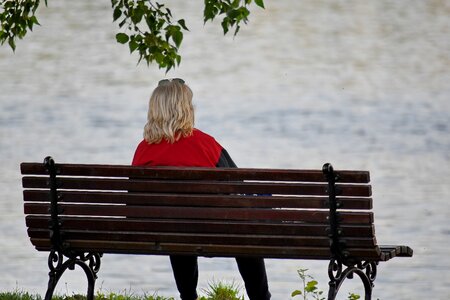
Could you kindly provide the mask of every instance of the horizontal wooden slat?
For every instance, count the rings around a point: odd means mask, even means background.
[[[329,260],[331,257],[329,247],[291,247],[275,246],[269,247],[241,245],[237,246],[233,245],[222,245],[192,244],[192,245],[173,243],[156,243],[134,242],[102,241],[68,240],[67,243],[71,249],[76,250],[88,251],[106,253],[123,253],[165,255],[171,254],[188,255],[194,255],[210,257],[218,256],[223,257],[249,256],[254,257],[277,258],[306,259],[324,259]],[[379,255],[374,249],[354,248],[349,248],[348,250],[351,256],[355,256],[370,260],[375,260],[379,259]],[[32,238],[31,241],[38,249],[49,249],[49,239],[42,239]]]
[[[290,222],[274,223],[247,223],[234,221],[213,221],[191,220],[157,220],[129,219],[107,218],[71,217],[63,217],[59,218],[62,230],[81,230],[88,231],[92,230],[113,231],[144,232],[162,232],[193,233],[198,232],[224,234],[270,234],[275,235],[328,236],[328,224],[294,223]],[[373,225],[342,225],[340,228],[342,238],[353,237],[374,237],[374,232]],[[50,217],[36,216],[26,216],[26,223],[29,228],[47,229],[50,221]]]
[[[267,258],[292,258],[329,259],[330,255],[330,250],[326,247],[298,247],[294,248],[280,247],[236,246],[232,246],[220,245],[222,246],[199,244],[191,244],[191,245],[172,243],[156,243],[134,242],[102,241],[70,240],[66,240],[72,250],[79,250],[91,252],[127,254],[180,255],[193,255],[211,257],[217,256],[224,257],[246,256],[257,257],[261,256]],[[50,241],[46,239],[31,238],[31,243],[39,250],[49,251],[50,246]]]
[[[62,204],[58,206],[62,215],[99,216],[104,216],[138,218],[151,218],[202,219],[215,220],[213,219],[228,220],[239,220],[290,221],[320,223],[328,223],[327,219],[328,215],[328,211],[304,210],[280,209],[221,208],[181,207],[168,207],[160,206],[156,207],[138,206],[112,205],[67,204]],[[339,217],[341,224],[369,224],[373,223],[373,214],[370,212],[340,212]],[[49,214],[50,205],[46,203],[25,203],[24,208],[25,214]]]
[[[284,246],[316,246],[329,247],[329,239],[326,237],[304,237],[264,235],[258,235],[250,234],[246,235],[230,234],[210,234],[198,233],[194,234],[176,233],[154,233],[156,232],[147,233],[100,231],[91,231],[87,232],[68,230],[62,230],[61,232],[65,240],[73,240],[112,241],[133,242],[172,243],[192,244],[197,243],[203,244],[230,245],[240,245],[245,244],[249,245]],[[36,230],[29,230],[29,236],[32,238],[48,238],[48,231]],[[359,240],[360,244],[367,245],[369,241],[363,240]]]
[[[174,194],[154,193],[150,194],[142,193],[112,192],[78,191],[61,191],[58,193],[60,202],[95,203],[112,203],[121,204],[144,205],[152,206],[157,205],[174,206],[183,205],[213,207],[239,207],[274,208],[312,208],[325,209],[329,207],[328,202],[328,197],[324,196],[310,197],[268,196],[225,195],[191,194]],[[372,209],[372,198],[338,198],[342,209]],[[24,201],[44,202],[49,201],[49,192],[44,190],[24,190]]]
[[[265,183],[251,182],[191,181],[163,180],[159,181],[155,180],[119,179],[87,178],[58,178],[57,182],[59,189],[94,190],[111,190],[141,192],[170,193],[197,193],[230,194],[274,194],[297,195],[318,195],[327,196],[327,184],[284,183],[266,182]],[[370,185],[359,185],[341,184],[336,186],[340,196],[371,196],[371,189]],[[23,188],[48,188],[48,179],[44,177],[35,177],[26,176],[22,178]]]
[[[93,231],[67,230],[65,229],[60,232],[65,240],[119,241],[134,242],[173,243],[197,244],[236,245],[280,246],[291,247],[303,246],[314,247],[318,246],[323,247],[329,247],[330,242],[328,236],[300,236],[264,234],[223,234],[201,233],[171,233],[149,232],[111,231],[103,231],[97,230]],[[368,248],[372,248],[376,246],[373,238],[347,238],[345,241],[347,247]],[[49,238],[49,230],[41,229],[28,229],[29,238]]]
[[[255,180],[286,181],[326,182],[321,170],[270,169],[261,169],[241,168],[237,169],[229,168],[208,168],[152,167],[136,167],[121,165],[72,164],[55,164],[59,175],[70,176],[87,176],[110,177],[143,177],[151,179],[168,179],[189,180],[198,179],[221,180]],[[337,170],[340,182],[359,183],[368,183],[370,180],[369,171]],[[42,163],[21,163],[21,170],[22,174],[46,175],[47,173]]]

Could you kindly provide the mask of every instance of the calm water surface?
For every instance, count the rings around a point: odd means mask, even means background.
[[[246,167],[298,168],[320,168],[324,162],[332,162],[337,169],[369,169],[372,175],[377,236],[379,244],[407,244],[415,250],[414,259],[396,259],[380,266],[373,297],[383,299],[449,299],[450,243],[450,170],[450,3],[444,0],[302,1],[266,1],[266,10],[253,9],[249,26],[243,27],[237,37],[223,37],[219,23],[203,25],[201,1],[173,1],[173,12],[176,18],[185,17],[191,30],[186,36],[181,50],[183,57],[182,66],[167,76],[185,78],[194,91],[198,127],[215,136],[228,150],[239,166]],[[27,238],[23,215],[19,164],[23,161],[41,161],[49,154],[60,162],[107,163],[128,164],[131,160],[135,146],[141,139],[148,97],[156,82],[166,75],[154,67],[136,66],[137,57],[129,55],[127,48],[115,43],[115,30],[108,1],[78,1],[49,1],[50,7],[39,12],[41,26],[19,43],[15,55],[5,46],[0,49],[0,208],[0,290],[24,289],[31,292],[44,293],[47,282],[47,255],[34,250]],[[106,255],[103,260],[97,287],[107,291],[130,289],[136,293],[158,291],[161,295],[176,296],[168,260],[164,257]],[[327,262],[279,260],[267,260],[267,267],[274,300],[290,299],[290,293],[299,286],[296,271],[299,267],[308,268],[326,290]],[[206,287],[211,280],[241,281],[233,259],[200,259],[200,288]],[[84,292],[86,284],[80,270],[62,277],[59,292]],[[359,284],[348,285],[351,290]]]

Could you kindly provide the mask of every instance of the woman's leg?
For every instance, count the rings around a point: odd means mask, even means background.
[[[198,273],[197,256],[170,256],[170,259],[174,276],[179,293],[182,300],[196,300],[198,296],[196,290],[197,285],[198,281]]]
[[[267,278],[264,261],[262,258],[244,257],[237,257],[236,259],[239,271],[244,281],[246,290],[250,300],[268,300],[272,297],[269,291]]]

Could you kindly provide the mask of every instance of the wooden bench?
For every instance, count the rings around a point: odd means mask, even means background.
[[[83,269],[88,279],[88,298],[93,299],[95,282],[100,266],[101,256],[105,253],[165,255],[184,254],[211,257],[251,256],[268,258],[329,260],[330,285],[328,299],[335,299],[342,282],[356,274],[361,278],[365,288],[365,299],[370,299],[378,263],[397,256],[412,257],[412,249],[406,246],[378,246],[375,235],[369,171],[334,171],[330,164],[325,164],[322,170],[237,169],[208,168],[138,167],[115,165],[57,164],[48,156],[43,163],[22,163],[26,223],[31,241],[38,251],[48,251],[49,281],[45,299],[50,300],[59,279],[66,269],[72,269],[77,265]]]

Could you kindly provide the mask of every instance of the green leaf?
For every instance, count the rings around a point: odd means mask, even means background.
[[[235,37],[237,35],[240,29],[240,26],[238,25],[237,24],[234,34]]]
[[[38,21],[36,17],[36,16],[33,15],[30,19],[30,21],[34,23],[34,24],[41,25]]]
[[[180,19],[180,21],[179,19],[177,23],[184,29],[184,30],[189,31],[189,30],[186,25],[185,22],[185,20],[184,19]]]
[[[231,3],[231,7],[236,8],[238,8],[240,3],[240,0],[235,0]]]
[[[352,293],[349,293],[348,300],[356,300],[360,299],[360,295]]]
[[[14,38],[10,37],[9,36],[8,43],[12,49],[13,51],[14,53],[16,48],[16,47],[15,43]]]
[[[157,26],[157,22],[154,16],[152,15],[148,15],[145,19],[147,25],[150,30],[151,31],[155,31]]]
[[[227,17],[225,17],[222,22],[221,25],[223,29],[224,33],[224,35],[227,34],[230,25],[229,24],[229,18]]]
[[[294,297],[298,295],[302,295],[302,291],[298,290],[296,290],[291,293],[291,297]]]
[[[122,14],[122,12],[120,8],[118,7],[117,6],[114,10],[113,15],[113,21],[116,21]]]
[[[317,287],[318,282],[314,280],[308,282],[305,288],[305,291],[310,292],[312,292],[316,290],[317,289],[316,285]]]
[[[210,20],[212,21],[215,17],[218,12],[217,9],[214,4],[212,0],[207,1],[209,0],[205,1],[204,16],[204,23],[205,23]]]
[[[133,53],[139,46],[139,44],[134,40],[136,39],[131,39],[129,43],[129,47],[130,53]]]
[[[179,48],[183,39],[183,34],[182,32],[178,30],[179,31],[174,31],[172,35],[172,38],[175,43],[177,48]]]
[[[116,33],[116,38],[117,42],[122,43],[120,44],[124,44],[128,42],[129,40],[129,38],[127,34],[123,33],[118,33],[117,35]]]
[[[31,32],[33,29],[33,24],[34,26],[33,20],[32,22],[30,19],[26,20],[27,24],[27,25]]]
[[[241,12],[240,11],[236,9],[231,9],[233,10],[228,11],[227,16],[232,19],[237,19],[241,14]]]
[[[240,16],[241,14],[241,19],[243,19],[245,21],[249,15],[250,13],[250,11],[245,7],[241,7],[240,9],[239,7]]]
[[[167,14],[168,16],[172,17],[172,14],[170,9],[168,8],[166,8]]]
[[[264,9],[265,8],[263,0],[255,0],[255,4]]]
[[[139,8],[138,8],[134,10],[132,15],[131,18],[132,22],[135,24],[136,24],[140,23],[144,14],[144,11]]]

